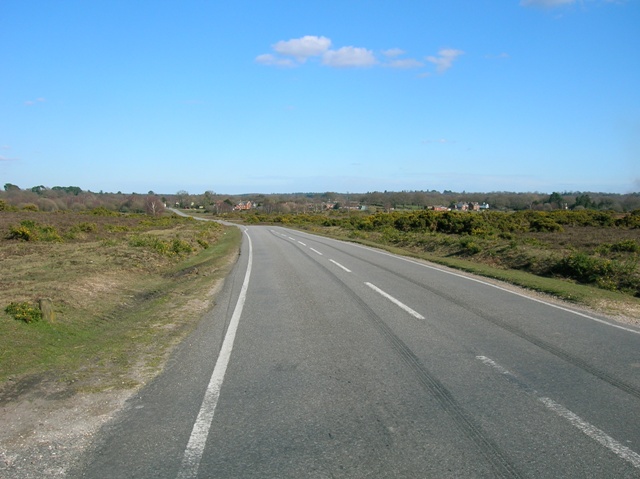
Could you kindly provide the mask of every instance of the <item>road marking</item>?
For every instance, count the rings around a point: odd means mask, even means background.
[[[296,241],[296,239],[290,236],[288,236],[288,240],[289,239],[293,241]]]
[[[420,314],[395,298],[377,287],[369,282],[365,282],[366,285],[401,308],[410,314],[418,319],[424,320],[426,318]]]
[[[241,290],[217,360],[198,415],[193,427],[183,458],[177,479],[190,479],[196,477],[219,397],[223,381],[230,358],[239,322],[246,298],[252,266],[252,240],[245,229],[248,240],[249,248],[249,256],[247,268]]]
[[[485,281],[461,274],[445,270],[437,267],[422,263],[406,258],[369,247],[351,243],[349,245],[359,248],[364,249],[383,255],[387,256],[440,272],[482,284],[520,297],[543,304],[602,324],[636,334],[640,334],[640,330],[637,330],[614,324],[604,320],[567,308],[508,289]]]
[[[346,271],[346,272],[351,273],[351,270],[350,270],[344,266],[337,262],[332,259],[330,259],[330,263],[331,261],[332,263]]]
[[[640,455],[629,448],[623,445],[598,428],[584,420],[577,415],[560,404],[547,397],[542,396],[534,389],[525,384],[511,372],[493,360],[485,356],[477,356],[475,357],[501,374],[513,379],[527,392],[535,396],[537,400],[544,404],[547,408],[566,420],[583,433],[631,464],[640,470]]]
[[[546,397],[539,397],[538,400],[542,402],[545,406],[560,416],[568,420],[572,425],[580,430],[585,434],[620,457],[631,463],[635,467],[640,469],[640,455],[618,442],[603,431],[592,425],[561,405]]]
[[[324,254],[319,251],[311,247],[310,246],[310,250],[322,256]]]
[[[298,240],[297,242],[302,245],[304,246],[308,246],[306,244]]]

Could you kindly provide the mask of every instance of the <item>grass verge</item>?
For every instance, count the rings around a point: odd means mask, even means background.
[[[6,233],[0,245],[0,254],[5,272],[0,284],[0,385],[10,385],[11,395],[19,393],[20,388],[45,379],[56,384],[55,390],[70,394],[80,391],[101,391],[119,388],[131,388],[143,383],[159,371],[172,348],[193,329],[204,313],[211,308],[216,287],[226,275],[237,258],[241,236],[239,228],[175,218],[151,221],[142,217],[138,220],[118,218],[101,222],[87,235],[67,241],[33,242],[10,239]],[[51,299],[56,318],[28,323],[13,319],[5,310],[6,305],[16,301],[33,303],[42,296]],[[49,221],[62,232],[64,225],[56,225],[56,216],[49,216]],[[65,224],[74,223],[66,214],[62,219]],[[139,242],[140,235],[155,241]],[[9,399],[1,393],[0,399]]]
[[[404,248],[381,243],[361,238],[355,238],[349,234],[345,234],[338,228],[329,228],[311,227],[298,229],[320,235],[351,242],[387,251],[392,253],[423,260],[476,275],[497,280],[550,296],[559,300],[586,307],[600,313],[616,317],[624,322],[640,325],[640,299],[628,295],[621,292],[607,290],[562,279],[550,277],[544,277],[520,270],[500,268],[481,262],[463,258],[436,254],[417,250],[413,248]]]

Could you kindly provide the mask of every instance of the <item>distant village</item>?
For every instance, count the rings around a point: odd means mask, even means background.
[[[342,203],[338,202],[323,202],[321,203],[307,203],[302,209],[305,211],[319,211],[344,210],[361,211],[378,210],[383,209],[387,211],[393,211],[397,209],[393,207],[385,208],[363,204],[355,204],[351,202]],[[241,201],[234,204],[228,200],[220,200],[214,202],[207,210],[213,210],[217,213],[250,211],[256,209],[264,209],[264,205],[260,205],[249,200],[245,201]],[[485,202],[481,203],[477,202],[458,202],[450,207],[439,205],[426,207],[425,209],[436,211],[485,211],[490,209],[490,205]],[[301,209],[299,203],[290,202],[291,204],[286,203],[280,205],[298,211]],[[205,206],[191,201],[187,208],[192,209],[205,209]],[[174,206],[178,208],[183,207],[181,201],[176,201]]]

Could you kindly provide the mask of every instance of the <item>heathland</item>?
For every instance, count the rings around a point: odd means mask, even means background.
[[[240,236],[237,228],[171,215],[124,214],[99,208],[86,212],[46,212],[18,210],[7,207],[0,214],[0,262],[3,266],[0,281],[0,382],[0,402],[20,393],[21,389],[43,381],[56,382],[55,390],[64,389],[66,393],[134,387],[158,371],[171,347],[189,332],[212,304],[213,289],[226,274],[237,254]]]
[[[481,197],[450,193],[372,193],[364,196],[332,194],[241,197],[226,197],[210,192],[193,196],[184,191],[168,196],[85,192],[75,187],[36,187],[26,191],[7,184],[0,194],[0,258],[3,272],[0,282],[0,382],[52,373],[75,390],[133,386],[141,381],[135,375],[155,373],[172,345],[185,335],[211,304],[211,286],[226,273],[240,242],[239,230],[211,222],[192,221],[166,212],[165,205],[178,206],[193,214],[251,224],[279,224],[383,248],[501,280],[633,321],[640,319],[640,209],[635,208],[639,195],[493,194],[485,199],[509,201],[526,209],[497,211],[488,206],[478,211],[450,211],[463,199],[476,208]],[[449,199],[449,206],[423,205],[432,195],[434,203]]]

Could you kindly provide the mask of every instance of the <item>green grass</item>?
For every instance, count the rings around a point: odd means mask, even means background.
[[[95,314],[90,308],[79,310],[69,303],[56,302],[56,322],[41,321],[29,323],[15,320],[4,311],[0,311],[0,384],[11,378],[43,375],[69,384],[73,390],[95,391],[116,388],[129,388],[141,382],[144,376],[151,376],[158,372],[172,346],[193,329],[212,300],[211,291],[213,283],[226,275],[236,256],[241,239],[239,228],[226,228],[209,248],[158,269],[157,274],[138,274],[126,277],[124,287],[128,293],[114,303],[95,303]],[[128,248],[124,242],[114,248]]]

